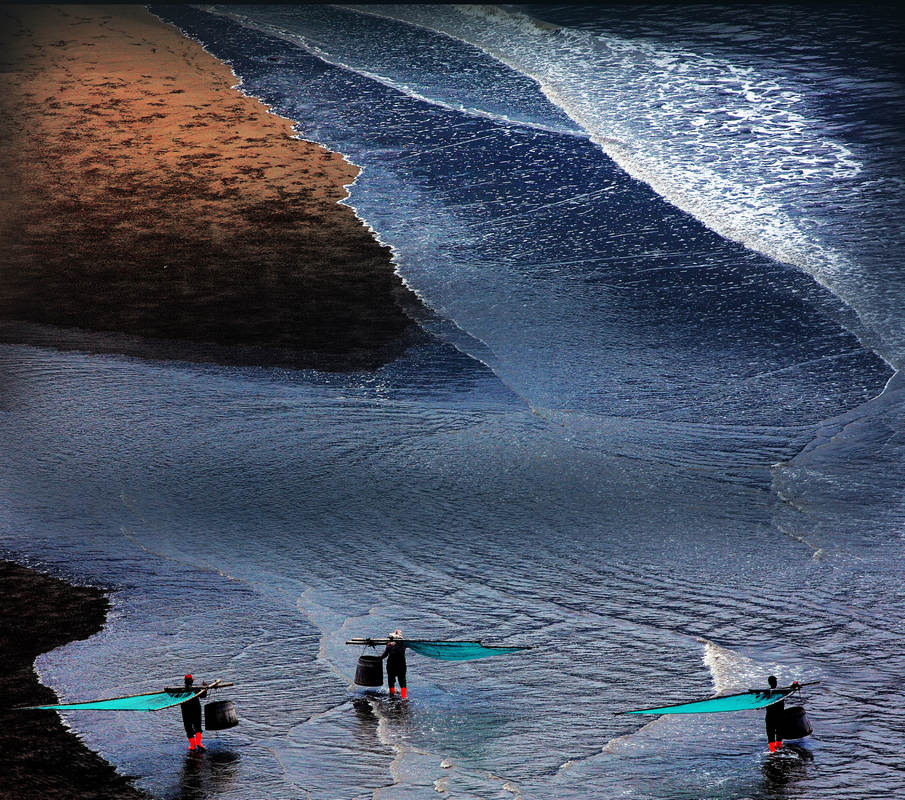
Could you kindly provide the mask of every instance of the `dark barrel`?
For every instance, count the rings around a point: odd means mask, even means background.
[[[785,707],[781,725],[781,734],[783,739],[799,739],[807,736],[812,733],[812,727],[806,714],[804,707],[800,706]]]
[[[362,686],[373,687],[381,686],[383,682],[383,662],[377,655],[361,655],[358,660],[355,677],[355,684]]]
[[[238,725],[238,719],[235,707],[233,701],[223,700],[225,701],[208,702],[204,707],[204,721],[206,730],[224,730]]]

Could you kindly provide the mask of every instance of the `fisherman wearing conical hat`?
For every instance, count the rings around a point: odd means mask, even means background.
[[[395,685],[397,678],[400,688],[400,695],[402,699],[407,699],[406,676],[406,662],[405,655],[406,645],[403,639],[403,633],[399,628],[387,636],[388,641],[384,651],[380,658],[386,660],[387,683],[390,695],[395,695]]]

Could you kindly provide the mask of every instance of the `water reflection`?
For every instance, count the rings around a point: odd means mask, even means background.
[[[395,723],[408,723],[410,719],[410,707],[409,702],[395,696],[381,695],[374,698],[374,703],[379,714],[383,717]]]
[[[790,789],[796,784],[807,777],[809,765],[813,760],[813,753],[803,745],[795,743],[785,743],[782,750],[770,755],[763,762],[761,768],[763,776],[763,780],[755,797],[759,800],[783,800],[789,796]]]
[[[203,800],[225,794],[234,788],[238,774],[239,754],[233,751],[216,748],[200,752],[196,751],[188,752],[185,757],[177,785],[165,796],[170,800]]]
[[[375,712],[372,701],[368,695],[356,695],[350,700],[355,714],[356,725],[353,729],[359,746],[365,748],[372,748],[378,737],[378,728],[380,720]]]
[[[352,697],[352,706],[356,714],[357,722],[356,732],[362,740],[368,739],[372,744],[379,734],[379,726],[382,720],[397,726],[401,724],[405,727],[410,719],[410,708],[408,702],[382,693],[369,692]]]

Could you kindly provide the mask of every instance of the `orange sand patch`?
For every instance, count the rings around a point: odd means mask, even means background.
[[[399,338],[410,324],[396,302],[402,287],[388,255],[348,208],[338,205],[357,169],[325,148],[293,138],[291,124],[233,88],[236,81],[229,68],[138,6],[7,6],[0,10],[3,37],[0,71],[0,178],[7,190],[0,199],[0,318],[204,342],[273,346],[374,360],[373,353]]]

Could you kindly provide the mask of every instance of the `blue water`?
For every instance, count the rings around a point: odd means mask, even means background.
[[[241,725],[213,738],[211,757],[200,765],[184,759],[178,715],[66,716],[87,743],[158,797],[262,797],[784,798],[893,797],[902,785],[903,488],[902,277],[901,41],[888,21],[841,9],[816,17],[796,12],[620,6],[612,11],[562,6],[520,8],[248,6],[154,8],[233,67],[245,90],[297,122],[299,134],[345,154],[363,169],[347,201],[394,251],[399,273],[431,311],[418,317],[434,336],[378,371],[348,374],[192,365],[22,346],[0,348],[2,384],[0,545],[10,555],[69,577],[114,587],[114,610],[104,632],[39,658],[38,671],[66,700],[143,690],[184,674],[234,680]],[[800,751],[768,760],[759,712],[642,722],[612,712],[762,685],[770,675],[823,681],[807,698],[815,733]],[[343,644],[347,636],[382,635],[398,626],[412,637],[476,638],[535,647],[530,654],[452,665],[411,656],[407,707],[357,695],[351,684],[358,651]]]

